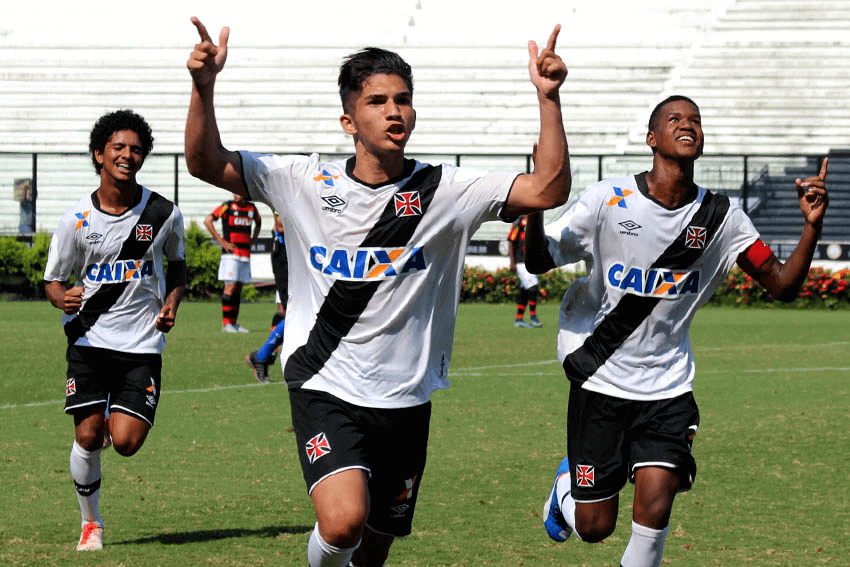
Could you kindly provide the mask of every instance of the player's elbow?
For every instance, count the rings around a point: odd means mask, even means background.
[[[566,203],[570,195],[571,183],[571,176],[569,171],[564,171],[551,180],[545,183],[539,193],[541,205],[541,209],[552,209],[560,206]]]
[[[205,160],[196,155],[193,155],[187,152],[185,158],[187,169],[190,175],[205,182],[210,182],[210,176],[211,168],[206,164]]]
[[[544,256],[532,256],[530,255],[526,257],[525,266],[528,271],[533,274],[542,274],[547,272],[555,267],[555,265],[551,258],[548,258]]]
[[[794,301],[799,295],[799,287],[793,287],[788,289],[782,290],[777,290],[771,294],[774,299],[785,303],[789,303]]]

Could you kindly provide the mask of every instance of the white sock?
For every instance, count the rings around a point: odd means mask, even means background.
[[[669,529],[669,525],[661,530],[654,529],[637,524],[633,520],[632,525],[632,534],[621,561],[621,567],[658,567],[661,563],[666,537]]]
[[[93,522],[103,527],[103,522],[99,512],[99,493],[101,477],[101,450],[91,451],[84,450],[75,440],[70,455],[70,472],[76,488],[81,515],[81,525]]]
[[[573,534],[580,540],[582,540],[576,529],[575,513],[576,503],[571,494],[571,478],[569,474],[564,474],[559,477],[557,481],[556,492],[559,501],[559,505],[561,512],[570,528],[573,530]]]
[[[344,567],[348,566],[350,560],[360,543],[351,548],[344,549],[333,546],[324,541],[319,532],[318,523],[316,523],[309,539],[308,546],[308,560],[310,567]]]

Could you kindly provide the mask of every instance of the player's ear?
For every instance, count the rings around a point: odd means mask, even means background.
[[[647,132],[646,139],[646,143],[649,147],[654,149],[656,146],[656,142],[654,134],[655,133],[651,130]]]
[[[340,116],[340,123],[344,132],[349,135],[353,136],[357,134],[357,129],[354,123],[353,118],[350,114],[345,113]]]

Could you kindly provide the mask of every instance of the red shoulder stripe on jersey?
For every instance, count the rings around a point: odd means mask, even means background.
[[[220,205],[213,210],[211,214],[214,219],[218,219],[227,211],[229,207],[227,203],[223,203],[225,204]]]
[[[765,262],[773,255],[773,251],[759,238],[754,244],[750,246],[746,252],[746,258],[756,269],[760,269]]]

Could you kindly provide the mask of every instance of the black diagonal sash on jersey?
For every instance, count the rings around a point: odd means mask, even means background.
[[[373,282],[337,280],[331,287],[317,314],[316,320],[305,344],[295,350],[286,363],[284,371],[285,379],[290,390],[299,388],[322,368],[339,344],[359,319],[381,283],[381,279]],[[360,245],[364,248],[373,247],[401,247],[408,244],[421,220],[427,212],[441,178],[442,171],[441,167],[427,166],[414,174],[404,186],[403,191],[415,190],[419,192],[422,215],[397,217],[394,197],[390,199],[380,218]]]
[[[584,382],[599,369],[649,315],[661,299],[630,294],[625,294],[618,303],[607,315],[580,347],[566,357],[563,364],[567,377],[574,382]],[[657,260],[652,264],[651,269],[684,269],[693,265],[710,243],[721,225],[729,209],[729,201],[727,197],[706,192],[700,207],[687,225],[703,227],[707,230],[704,248],[689,248],[685,244],[688,227],[684,229]]]
[[[139,218],[133,226],[118,255],[114,261],[142,258],[152,244],[165,222],[171,214],[173,209],[173,203],[151,191],[148,201]],[[115,284],[103,285],[87,300],[85,305],[77,315],[65,324],[64,328],[69,344],[73,344],[91,328],[100,316],[116,303],[129,284],[128,280]],[[137,225],[152,225],[152,235],[150,241],[141,241],[136,238],[136,229]]]

